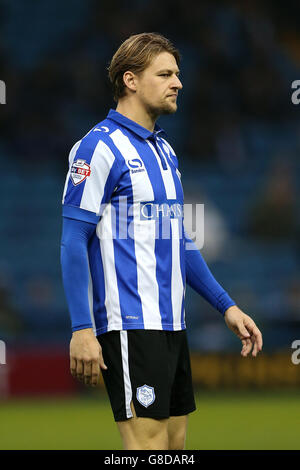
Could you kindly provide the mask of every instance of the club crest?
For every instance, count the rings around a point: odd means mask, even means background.
[[[149,406],[155,401],[155,395],[154,388],[145,384],[142,386],[137,388],[137,390],[136,397],[140,404],[147,408]]]
[[[77,159],[72,165],[70,174],[73,185],[77,185],[83,182],[91,173],[90,165],[86,163],[86,161],[81,159]]]

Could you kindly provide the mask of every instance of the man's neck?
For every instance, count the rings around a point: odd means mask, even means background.
[[[155,131],[154,130],[155,124],[157,117],[151,116],[143,107],[136,104],[137,103],[132,103],[128,100],[119,100],[116,109],[116,111],[135,122],[145,128],[151,132]]]

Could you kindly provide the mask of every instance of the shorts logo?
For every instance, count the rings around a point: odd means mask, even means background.
[[[154,388],[145,384],[142,386],[137,388],[137,390],[136,397],[140,404],[147,408],[149,406],[155,401],[155,395]]]
[[[85,160],[79,159],[77,159],[72,165],[70,174],[73,185],[77,185],[83,182],[91,173],[90,165],[87,164]]]

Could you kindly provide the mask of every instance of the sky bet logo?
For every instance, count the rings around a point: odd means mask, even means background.
[[[129,169],[131,174],[140,172],[145,171],[144,165],[142,160],[139,158],[132,158],[134,159],[126,160],[126,163]]]
[[[76,186],[84,181],[91,173],[90,165],[86,163],[86,160],[81,159],[77,159],[72,165],[71,170],[70,177],[71,175],[71,180],[74,186]]]

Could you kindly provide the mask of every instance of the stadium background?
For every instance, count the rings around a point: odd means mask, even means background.
[[[198,411],[191,416],[187,447],[191,449],[254,448],[298,448],[300,366],[291,363],[292,342],[300,338],[299,218],[300,144],[299,108],[291,102],[291,83],[300,77],[299,6],[295,0],[283,5],[269,1],[192,2],[147,0],[110,1],[82,0],[20,0],[16,2],[1,0],[0,5],[0,79],[6,83],[6,104],[0,107],[1,216],[0,221],[0,339],[6,343],[6,365],[0,365],[0,449],[72,448],[115,449],[121,445],[104,390],[92,390],[75,383],[69,374],[68,350],[70,335],[70,323],[62,285],[59,258],[61,227],[61,198],[70,147],[96,123],[103,119],[114,104],[106,71],[109,60],[120,43],[131,34],[147,31],[161,32],[172,40],[182,53],[181,76],[184,87],[178,100],[179,109],[176,115],[159,119],[178,155],[187,201],[205,204],[205,243],[202,252],[214,275],[247,314],[251,315],[263,332],[264,350],[258,359],[240,357],[240,342],[225,326],[221,315],[188,288],[186,310]]]

